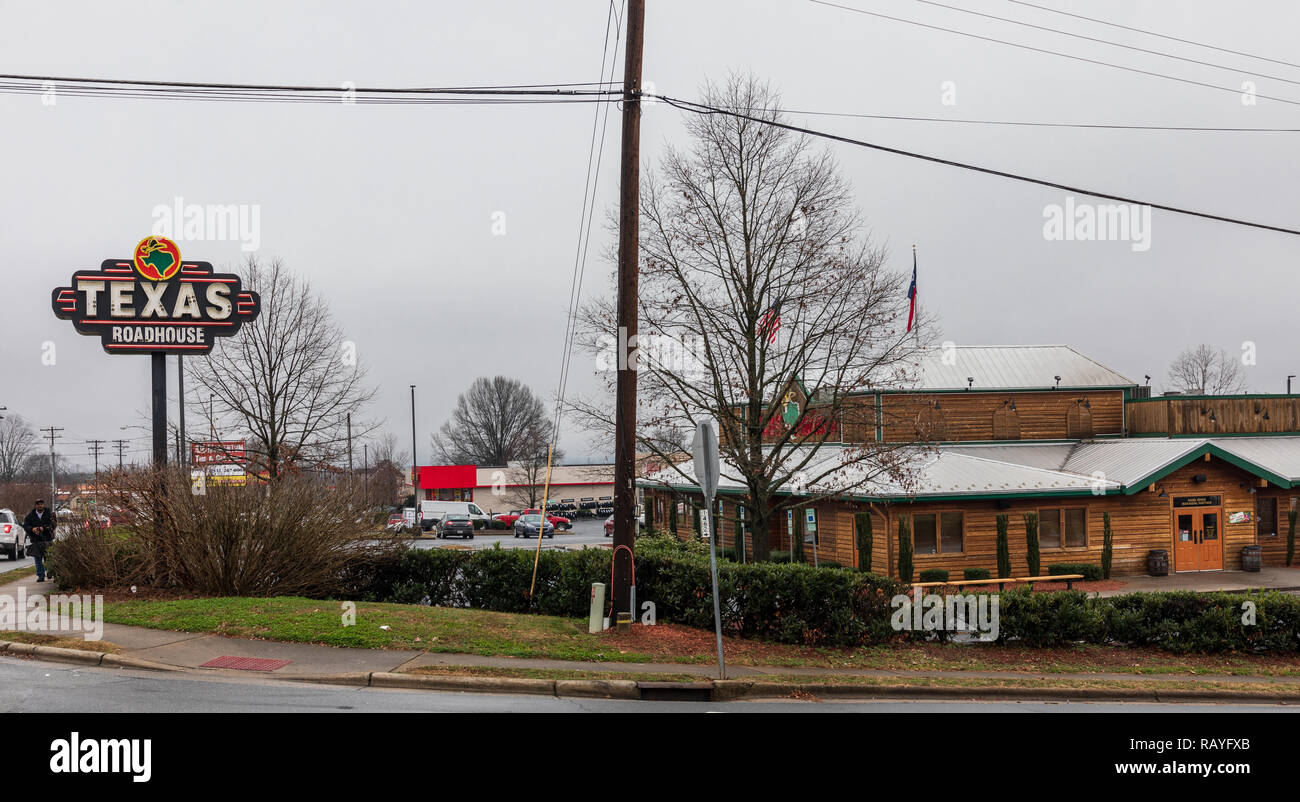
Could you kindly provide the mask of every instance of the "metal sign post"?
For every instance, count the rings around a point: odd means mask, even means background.
[[[701,520],[702,527],[706,527],[710,546],[710,558],[716,642],[719,668],[719,678],[725,678],[725,664],[723,652],[718,581],[717,550],[712,534],[715,530],[711,520],[713,514],[714,500],[719,482],[720,466],[718,442],[710,422],[702,421],[697,426],[693,448],[693,463],[695,475],[706,498],[706,516]]]

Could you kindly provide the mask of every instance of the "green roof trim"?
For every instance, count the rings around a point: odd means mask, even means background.
[[[910,395],[972,393],[995,394],[1013,392],[1057,392],[1055,393],[1125,391],[1138,385],[1107,385],[1103,386],[1063,386],[1059,387],[1043,386],[1036,387],[960,388],[875,388],[844,392],[842,396],[849,397],[877,394],[884,395]]]
[[[1293,399],[1300,400],[1300,394],[1286,394],[1265,393],[1259,394],[1209,395],[1187,395],[1159,396],[1144,398],[1131,398],[1129,403],[1142,403],[1159,401],[1182,400],[1239,400],[1262,399]]]
[[[1108,488],[1099,493],[1091,489],[1083,490],[1069,490],[1047,489],[1036,491],[1012,491],[983,493],[894,496],[872,496],[848,493],[838,495],[833,498],[852,501],[892,504],[906,504],[928,502],[1013,500],[1021,499],[1117,495],[1121,493],[1120,488]],[[692,485],[641,484],[639,479],[638,485],[650,489],[671,490],[676,492],[699,493],[700,487]],[[738,488],[719,488],[716,495],[746,495],[748,491]],[[790,496],[801,495],[786,492],[776,492],[773,496]]]
[[[1264,438],[1271,437],[1300,437],[1300,431],[1279,431],[1275,432],[1247,432],[1197,433],[1169,434],[1164,432],[1142,433],[1133,433],[1128,436],[1132,438],[1201,439],[1212,439],[1242,437]]]
[[[1134,495],[1173,472],[1190,464],[1208,454],[1235,466],[1259,478],[1263,478],[1282,488],[1290,488],[1294,485],[1289,479],[1273,473],[1243,458],[1222,449],[1212,444],[1206,445],[1172,461],[1137,482],[1124,488],[1125,495]]]

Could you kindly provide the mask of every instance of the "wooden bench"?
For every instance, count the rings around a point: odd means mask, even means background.
[[[1003,590],[1003,585],[1007,583],[1014,583],[1021,580],[1013,578],[996,578],[992,577],[988,579],[964,580],[954,580],[934,582],[908,583],[909,587],[916,587],[925,588],[941,586],[945,586],[962,587],[972,585],[976,586],[997,584],[999,590]]]

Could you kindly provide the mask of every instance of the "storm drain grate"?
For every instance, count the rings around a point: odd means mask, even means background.
[[[233,669],[255,671],[273,671],[290,664],[291,660],[229,656],[222,656],[204,663],[201,667]]]

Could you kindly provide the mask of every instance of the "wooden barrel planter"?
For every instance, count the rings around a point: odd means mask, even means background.
[[[1147,569],[1148,575],[1155,577],[1168,576],[1169,572],[1169,555],[1167,550],[1151,550],[1148,552],[1147,565]]]
[[[1262,550],[1260,546],[1256,545],[1242,547],[1241,561],[1242,559],[1242,570],[1248,572],[1260,572],[1262,565]]]

